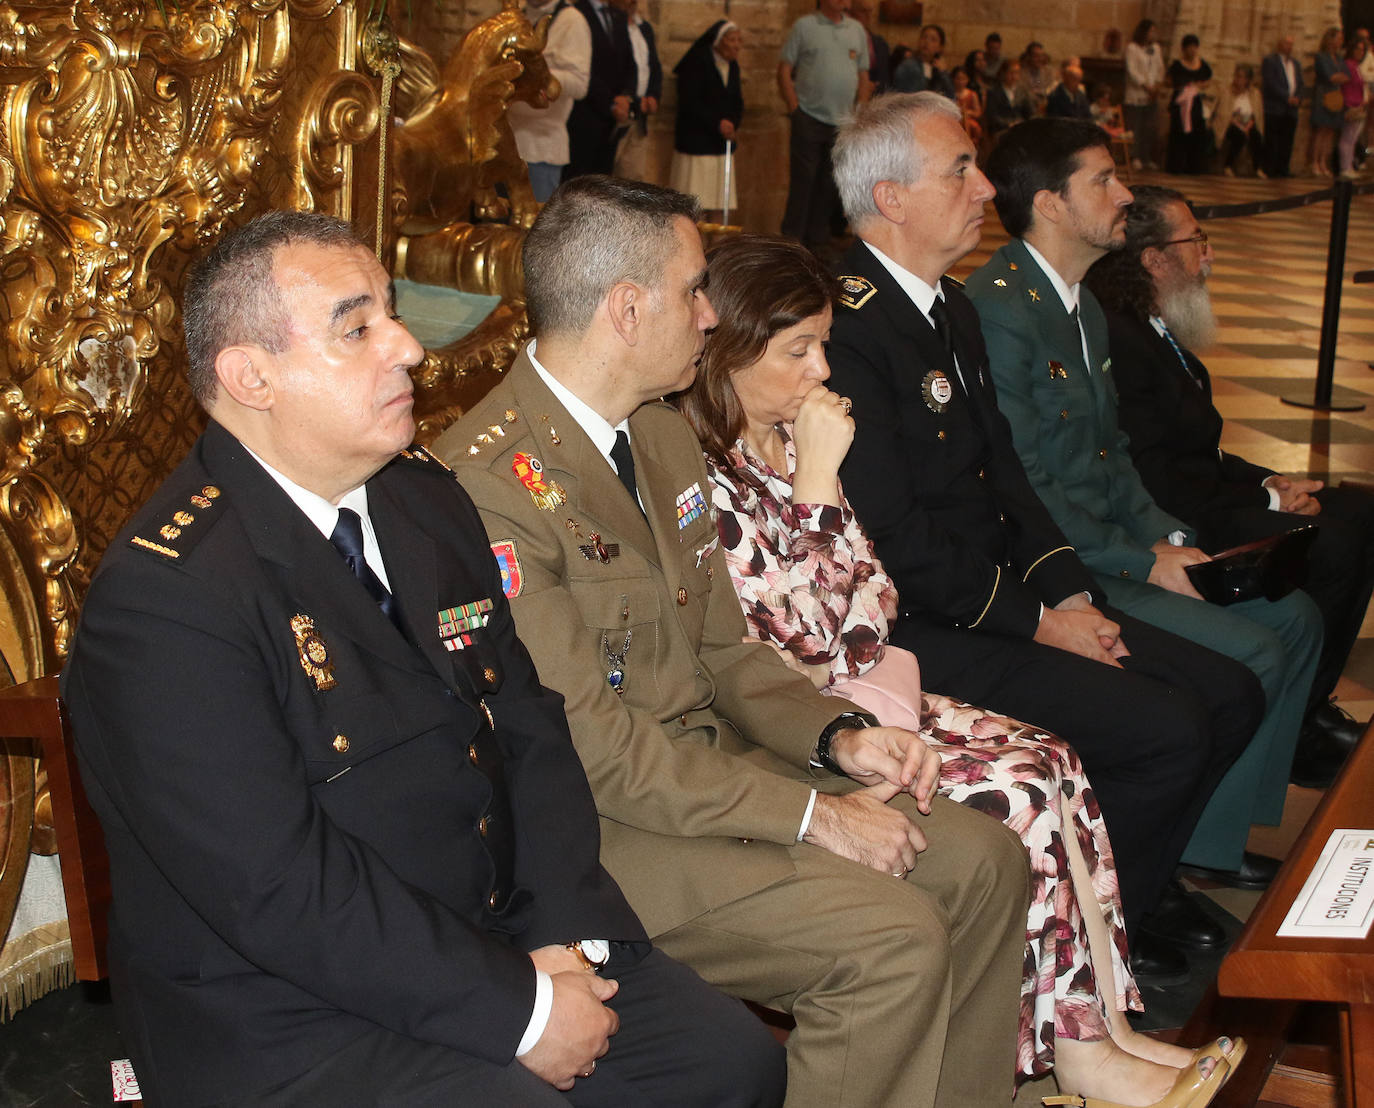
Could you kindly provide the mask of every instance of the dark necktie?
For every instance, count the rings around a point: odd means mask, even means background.
[[[619,478],[637,507],[644,512],[638,497],[634,464],[629,440],[625,431],[621,430],[616,432],[616,441],[610,452],[611,459],[615,465]]]
[[[344,559],[353,574],[361,583],[386,616],[395,624],[397,616],[394,598],[365,560],[361,518],[357,513],[347,507],[341,507],[336,525],[329,540]]]
[[[954,355],[952,333],[946,305],[942,297],[937,296],[933,302],[930,311],[930,315],[936,332],[939,337],[946,352],[950,356],[951,366],[954,361]]]

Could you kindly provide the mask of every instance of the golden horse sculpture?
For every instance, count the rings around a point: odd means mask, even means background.
[[[513,98],[542,109],[558,96],[561,89],[543,59],[548,20],[542,20],[536,29],[526,20],[516,0],[503,0],[502,11],[473,28],[454,52],[428,96],[414,84],[424,79],[425,67],[410,68],[403,53],[403,67],[412,81],[407,93],[416,105],[412,114],[396,127],[391,153],[393,178],[400,187],[397,228],[402,235],[421,235],[467,222],[495,222],[528,229],[538,211],[506,114],[506,106]],[[504,199],[496,194],[498,184],[507,189]]]

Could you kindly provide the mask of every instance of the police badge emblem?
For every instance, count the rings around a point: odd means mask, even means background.
[[[922,396],[930,410],[939,415],[945,411],[953,394],[953,386],[948,376],[941,369],[933,369],[924,376],[921,387]]]
[[[326,644],[315,628],[313,618],[298,613],[290,619],[290,623],[298,650],[300,663],[304,671],[314,682],[317,691],[324,691],[334,688],[337,683],[333,675],[333,664]]]

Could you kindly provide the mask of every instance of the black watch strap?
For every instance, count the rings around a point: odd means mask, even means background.
[[[836,717],[822,731],[810,761],[813,767],[823,769],[840,776],[847,776],[843,770],[831,755],[831,746],[836,735],[843,730],[858,729],[880,726],[878,719],[869,713],[849,712]]]

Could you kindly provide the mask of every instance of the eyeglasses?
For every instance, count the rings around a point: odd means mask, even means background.
[[[1201,230],[1194,235],[1188,237],[1165,241],[1159,245],[1166,246],[1187,243],[1194,243],[1201,247],[1206,247],[1209,242],[1208,234]]]

